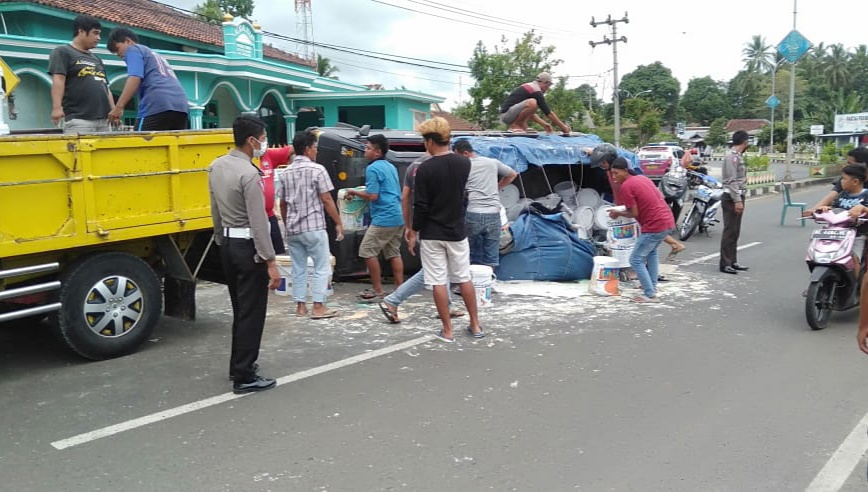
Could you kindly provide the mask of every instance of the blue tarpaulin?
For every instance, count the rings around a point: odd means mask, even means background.
[[[525,210],[509,227],[516,243],[510,252],[500,257],[500,263],[496,270],[497,279],[504,280],[566,281],[590,278],[596,247],[589,241],[579,239],[562,213],[545,216]]]
[[[550,135],[542,134],[536,137],[498,136],[465,136],[455,137],[455,140],[464,139],[469,141],[478,155],[497,159],[518,172],[525,172],[529,166],[590,164],[589,156],[582,150],[588,147],[592,148],[603,142],[598,136],[589,134],[585,135],[565,137],[557,135]],[[618,148],[619,155],[627,159],[631,167],[641,173],[638,158],[634,153]]]

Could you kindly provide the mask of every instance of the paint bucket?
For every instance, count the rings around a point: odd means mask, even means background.
[[[338,208],[344,231],[351,231],[360,230],[365,227],[364,219],[369,207],[368,201],[354,195],[350,201],[346,200],[347,188],[338,191]],[[358,187],[353,189],[359,191],[364,191],[366,187]]]
[[[275,290],[276,295],[283,296],[292,296],[292,261],[290,255],[276,255],[276,259],[277,267],[281,277],[278,286]],[[314,271],[314,263],[312,258],[307,258],[307,265],[306,277],[307,287],[307,296],[312,296],[311,288]],[[330,296],[334,294],[332,282],[332,274],[336,261],[333,255],[330,259],[330,268],[325,295]]]
[[[583,188],[578,191],[576,201],[578,206],[587,206],[596,209],[600,204],[602,200],[599,193],[593,188]]]
[[[575,188],[576,188],[575,183],[571,181],[565,181],[558,183],[554,186],[553,191],[559,195],[566,205],[572,209],[575,209],[577,205],[577,196]]]
[[[479,308],[491,306],[492,302],[491,295],[495,280],[495,276],[492,267],[483,265],[471,265],[470,268],[471,279],[476,292],[477,304]]]
[[[617,268],[626,268],[630,267],[630,257],[633,251],[633,246],[631,245],[627,247],[620,247],[612,246],[610,250],[611,257],[617,260]]]
[[[640,234],[639,225],[635,219],[626,217],[620,217],[615,219],[609,219],[607,233],[607,241],[612,248],[628,248],[632,249]]]
[[[620,295],[619,286],[619,269],[618,260],[614,258],[606,256],[595,256],[593,259],[593,267],[589,287],[590,293],[602,296],[615,296]]]

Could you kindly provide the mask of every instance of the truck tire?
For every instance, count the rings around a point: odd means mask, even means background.
[[[74,351],[83,357],[94,360],[101,360],[121,356],[135,351],[151,334],[162,312],[162,299],[159,279],[149,265],[136,256],[119,252],[105,252],[85,257],[72,266],[63,276],[60,294],[61,310],[55,314],[54,326],[60,338]]]

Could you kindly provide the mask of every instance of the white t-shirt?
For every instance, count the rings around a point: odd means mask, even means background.
[[[509,167],[495,159],[481,156],[471,157],[471,168],[466,187],[468,198],[467,212],[500,214],[501,204],[498,191],[498,183],[501,178],[511,175],[514,171]]]

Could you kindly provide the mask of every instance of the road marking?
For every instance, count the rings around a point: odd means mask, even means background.
[[[840,445],[807,488],[806,492],[838,492],[848,479],[868,449],[868,436],[866,436],[866,426],[868,426],[868,412],[860,421]],[[860,480],[864,480],[864,475]]]
[[[61,450],[79,445],[172,418],[247,396],[250,394],[239,395],[229,392],[159,412],[91,431],[51,443],[54,448]],[[418,338],[361,354],[289,375],[277,379],[277,385],[287,384],[365,361],[395,352],[407,349],[434,339],[434,335],[426,335]]]
[[[708,255],[681,263],[678,264],[679,267],[688,266],[700,263],[720,256],[720,252]],[[739,251],[755,246],[762,244],[762,242],[753,242],[738,247],[737,250]]]

